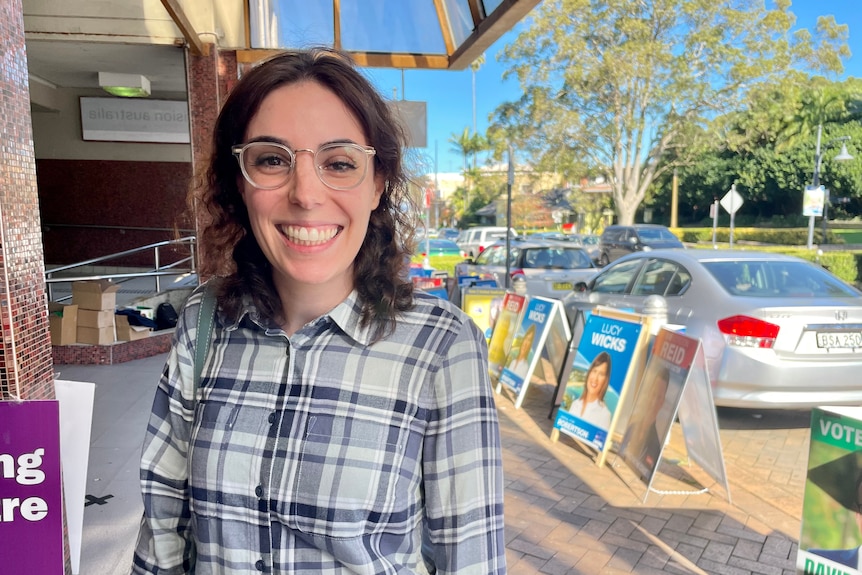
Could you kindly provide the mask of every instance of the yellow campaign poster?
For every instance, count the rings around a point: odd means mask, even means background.
[[[502,306],[502,301],[506,293],[505,288],[481,288],[471,287],[462,290],[461,307],[473,320],[482,331],[487,341],[491,337],[493,326]]]
[[[506,361],[513,339],[518,327],[521,313],[525,303],[526,297],[509,292],[505,294],[501,307],[492,327],[492,333],[489,344],[489,372],[492,378],[496,382]]]

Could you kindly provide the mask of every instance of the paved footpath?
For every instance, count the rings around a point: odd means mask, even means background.
[[[646,488],[612,452],[603,467],[597,466],[594,452],[563,435],[556,444],[549,439],[552,423],[548,416],[555,386],[532,382],[521,409],[515,409],[511,397],[505,392],[498,396],[506,483],[506,534],[510,574],[624,574],[681,573],[742,575],[746,574],[789,575],[794,573],[807,459],[810,413],[806,411],[777,411],[719,410],[719,425],[730,490],[730,503],[724,489],[695,465],[686,465],[685,446],[677,423],[645,503]]]
[[[651,493],[643,503],[645,488],[612,453],[603,467],[597,467],[593,453],[565,435],[556,443],[550,441],[551,421],[548,417],[554,385],[532,382],[522,408],[516,410],[507,394],[498,395],[506,482],[506,535],[510,574],[582,575],[636,573],[721,574],[793,574],[799,530],[808,445],[809,412],[798,411],[755,412],[740,410],[719,411],[719,423],[732,501],[696,466],[687,466],[680,430],[675,427],[653,487],[663,493]],[[85,507],[81,575],[127,575],[141,511],[141,501],[137,476],[141,442],[156,383],[165,359],[164,355],[121,364],[98,366],[55,366],[62,378],[97,383],[86,494],[96,503]],[[694,493],[706,486],[708,493]]]

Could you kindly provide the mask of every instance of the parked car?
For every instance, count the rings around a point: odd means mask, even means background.
[[[545,239],[552,240],[565,241],[568,239],[566,234],[562,232],[535,232],[527,235],[526,239],[533,240],[540,240]]]
[[[442,256],[455,256],[465,258],[467,254],[453,241],[444,239],[430,238],[418,241],[416,247],[416,253],[423,257]]]
[[[543,240],[510,240],[509,271],[512,278],[524,278],[528,295],[558,299],[571,292],[576,283],[588,280],[598,271],[587,253],[581,248],[562,242]],[[494,278],[499,286],[506,287],[506,242],[492,244],[474,259],[469,259],[455,266],[456,276],[476,275],[482,278]]]
[[[862,386],[858,382],[862,363],[862,293],[819,266],[795,257],[779,254],[729,250],[668,250],[630,253],[609,265],[589,281],[579,285],[563,301],[570,321],[574,319],[578,309],[591,309],[600,304],[643,312],[646,298],[657,293],[667,301],[668,323],[683,325],[686,335],[701,339],[717,405],[765,408],[807,408],[819,405],[862,405]]]
[[[599,265],[604,266],[622,256],[635,251],[648,251],[652,249],[685,248],[684,244],[665,226],[653,224],[635,224],[633,225],[612,225],[606,227],[600,237],[599,244]]]
[[[460,234],[460,230],[453,228],[441,228],[438,232],[437,237],[441,239],[445,239],[453,241],[457,240]]]
[[[469,257],[476,257],[488,246],[499,240],[504,240],[506,236],[507,228],[496,226],[480,226],[462,230],[456,242],[467,255]],[[509,228],[510,237],[514,239],[518,237],[513,229]]]
[[[594,262],[598,265],[600,260],[600,251],[599,247],[600,237],[594,234],[566,234],[565,239],[574,243],[582,247],[587,251]]]

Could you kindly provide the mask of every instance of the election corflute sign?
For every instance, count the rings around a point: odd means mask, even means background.
[[[812,409],[808,465],[804,494],[800,539],[797,557],[797,572],[809,575],[840,575],[860,574],[860,548],[862,541],[862,407],[824,407]]]
[[[602,452],[609,444],[608,439],[612,430],[616,412],[621,404],[625,386],[630,378],[629,369],[636,352],[640,350],[640,343],[644,328],[642,324],[591,314],[586,321],[580,343],[569,359],[571,368],[562,383],[566,386],[554,423],[554,430],[561,432]]]
[[[60,454],[59,403],[53,400],[20,402],[12,401],[0,401],[0,573],[62,574],[64,569],[62,492]]]

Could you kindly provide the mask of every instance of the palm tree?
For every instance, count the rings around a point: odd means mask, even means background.
[[[470,64],[472,79],[472,117],[473,125],[472,123],[473,132],[477,133],[476,106],[476,73],[481,66],[485,63],[485,56],[483,53]],[[475,155],[473,167],[475,170]]]

